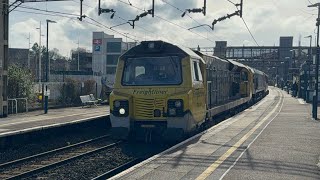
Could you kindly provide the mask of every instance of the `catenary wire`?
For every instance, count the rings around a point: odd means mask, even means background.
[[[307,0],[310,4],[310,5],[314,4],[309,0]]]
[[[76,16],[80,16],[77,14],[67,13],[56,11],[47,10],[36,8],[31,7],[22,5],[18,6],[18,8],[20,8],[27,9],[41,11],[43,12],[54,13],[66,15]]]
[[[184,13],[184,11],[170,3],[164,0],[161,1],[163,2],[175,9],[183,13]],[[193,17],[188,14],[186,14],[187,16],[199,25],[203,25],[198,21],[193,18]],[[212,29],[208,30],[208,27],[206,26],[202,26],[207,32],[211,33],[212,31]],[[221,40],[221,38],[217,37],[218,36],[212,34],[213,36],[219,40]]]
[[[19,12],[33,14],[46,15],[50,16],[63,17],[73,19],[77,19],[75,17],[67,16],[56,14],[43,13],[35,12],[27,11],[19,10],[15,9],[15,10],[12,11],[15,12]]]
[[[110,28],[110,27],[107,26],[92,18],[87,16],[86,18],[87,18],[96,23],[100,25],[101,26],[102,26],[110,30],[119,34],[132,40],[140,42],[139,40],[129,37],[124,33],[120,32]],[[129,33],[128,33],[128,34],[132,35]]]
[[[154,34],[156,34],[154,32],[143,27],[138,25],[135,25],[139,28],[142,29],[147,32]],[[115,14],[114,16],[117,17],[125,22],[127,22],[129,21],[125,19],[120,16]],[[84,4],[83,5],[91,8],[95,8],[94,7]],[[74,2],[80,4],[80,2],[75,1],[77,0],[71,0]],[[120,25],[123,24],[122,22]],[[115,26],[117,26],[116,24]],[[134,36],[133,34],[132,36]]]
[[[246,27],[246,28],[254,41],[259,48],[259,45],[256,40],[252,33],[251,32],[248,26],[247,25],[247,24],[243,17],[241,18],[244,23],[244,24]]]
[[[257,46],[259,47],[259,45],[256,40],[252,33],[245,20],[242,16],[241,18],[247,30],[254,41]],[[236,9],[239,10],[237,6],[236,5]]]
[[[235,3],[230,0],[225,0],[234,5],[236,5],[236,3]]]
[[[162,16],[154,15],[156,17],[159,19],[160,19],[167,22],[167,23],[171,23],[170,24],[178,27],[194,34],[198,36],[202,37],[202,38],[214,43],[216,42],[200,34],[193,31],[189,30],[186,28],[176,23],[170,21],[166,19],[161,17]],[[143,9],[136,6],[128,3],[122,0],[117,0],[120,2],[127,5],[132,7],[141,11],[145,11],[144,12],[146,11],[144,10]]]
[[[92,8],[96,8],[89,5],[84,3],[83,3],[82,2],[83,6],[84,6]],[[76,3],[80,4],[81,3],[75,0],[70,0]]]
[[[36,11],[42,11],[47,13],[27,12],[29,11],[14,10],[14,11],[26,13],[39,14],[44,15],[55,16],[64,17],[72,19],[76,19],[76,17],[70,17],[73,16],[79,16],[75,14],[73,14],[60,12],[54,11],[49,11],[41,9],[29,7],[22,7],[24,8]],[[93,21],[97,23],[101,26],[105,27],[105,28],[114,32],[128,38],[133,40],[139,42],[139,41],[135,39],[128,36],[129,35],[131,35],[129,32],[128,35],[125,35],[124,33],[117,31],[113,29],[110,29],[110,27],[108,27],[99,22],[92,18],[88,17],[86,17]],[[66,15],[71,15],[69,16],[64,16]],[[52,13],[53,14],[48,14],[48,13]],[[88,22],[87,20],[86,22]],[[60,15],[61,14],[63,15]]]
[[[163,2],[175,9],[183,13],[184,13],[184,11],[170,3],[165,0],[160,0]],[[186,14],[187,16],[199,25],[201,25],[201,23],[200,23],[191,16],[188,14]],[[206,29],[207,31],[209,30],[205,27],[202,28]]]

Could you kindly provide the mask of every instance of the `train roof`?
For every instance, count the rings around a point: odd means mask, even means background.
[[[233,60],[228,60],[229,62],[236,66],[244,68],[247,68],[247,66],[241,63],[237,62]]]
[[[189,56],[192,58],[198,59],[204,62],[202,58],[191,50],[191,49],[178,45],[163,41],[142,41],[140,44],[132,48],[128,51],[124,53],[124,54],[120,57],[125,59],[131,57],[145,56],[149,54],[152,54],[159,53],[170,56],[170,55],[174,54],[175,55],[179,55],[179,57],[184,57]]]
[[[193,50],[193,52],[200,56],[205,56],[214,58],[224,62],[228,63],[228,60],[223,59],[217,56],[204,54],[201,52],[197,50]]]
[[[253,69],[255,74],[265,75],[265,73],[261,71],[254,68]]]
[[[219,60],[230,64],[230,70],[237,71],[243,68],[248,69],[246,70],[250,70],[251,69],[247,66],[241,63],[234,61],[235,60],[224,59],[217,56],[212,55],[208,55],[204,54],[201,52],[197,50],[194,50],[195,53],[201,56],[205,56],[212,57]]]
[[[186,53],[191,57],[193,58],[200,59],[203,61],[203,59],[197,54],[189,48],[184,47],[179,45],[175,45],[178,47]]]

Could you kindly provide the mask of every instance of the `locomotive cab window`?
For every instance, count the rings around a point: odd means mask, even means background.
[[[241,73],[241,80],[245,82],[246,81],[248,81],[248,73],[243,71]]]
[[[166,57],[148,57],[130,58],[125,61],[125,65],[122,78],[122,85],[127,86],[139,86],[162,85],[178,85],[182,83],[182,78],[181,61],[178,57],[174,56],[170,56]]]
[[[199,64],[199,62],[193,61],[192,69],[193,73],[192,72],[193,80],[196,81],[201,81],[202,83],[203,79],[201,71]]]

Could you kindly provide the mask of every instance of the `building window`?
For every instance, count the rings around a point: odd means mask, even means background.
[[[106,74],[110,74],[115,75],[116,71],[116,67],[107,67],[106,70]]]
[[[113,52],[120,53],[121,51],[121,42],[107,42],[107,52]]]
[[[107,65],[117,65],[118,61],[118,59],[120,55],[107,55]]]

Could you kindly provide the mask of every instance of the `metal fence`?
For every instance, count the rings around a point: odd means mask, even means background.
[[[24,112],[28,112],[28,99],[26,98],[11,98],[13,99],[8,99],[8,113],[11,114],[15,114]]]

